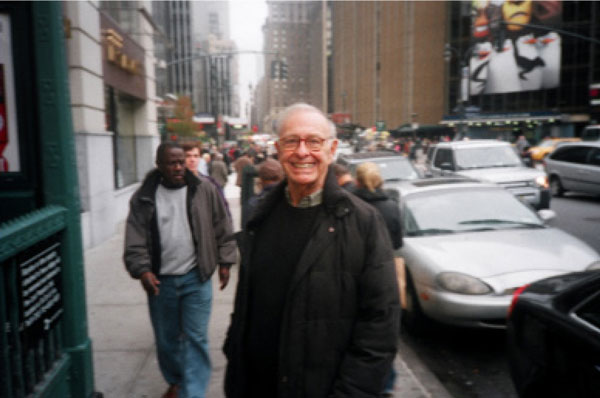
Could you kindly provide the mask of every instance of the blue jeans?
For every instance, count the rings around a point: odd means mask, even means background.
[[[149,296],[149,303],[150,315],[155,335],[159,366],[165,380],[170,384],[180,384],[180,398],[204,398],[210,377],[211,367],[208,342],[208,325],[212,303],[212,284],[210,279],[204,283],[200,281],[197,270],[193,270],[184,275],[162,275],[158,277],[160,281],[158,296]]]

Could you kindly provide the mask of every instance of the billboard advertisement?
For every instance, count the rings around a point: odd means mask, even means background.
[[[552,28],[559,28],[562,17],[562,3],[558,1],[530,1],[477,0],[472,2],[471,11],[472,18],[471,31],[471,49],[469,59],[469,94],[474,95],[507,93],[557,88],[560,83],[561,49],[561,36]]]

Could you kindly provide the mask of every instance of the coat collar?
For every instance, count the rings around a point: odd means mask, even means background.
[[[140,188],[139,193],[140,198],[144,198],[145,200],[149,200],[154,201],[155,192],[162,178],[160,171],[156,168],[148,173],[144,179]],[[198,185],[199,185],[203,182],[201,180],[188,170],[186,170],[184,175],[184,179],[189,191],[190,190],[195,191]]]
[[[341,217],[348,213],[353,207],[352,203],[349,197],[349,193],[339,186],[336,179],[331,166],[329,166],[323,189],[322,203],[327,213],[335,215],[337,217]],[[285,199],[285,190],[287,183],[286,179],[273,188],[265,197],[247,224],[250,230],[260,225],[278,202]]]

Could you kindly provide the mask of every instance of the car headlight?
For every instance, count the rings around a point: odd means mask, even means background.
[[[588,271],[595,270],[600,270],[600,259],[599,261],[595,261],[586,268],[586,270],[590,270]]]
[[[548,188],[549,186],[549,184],[548,177],[544,175],[545,176],[540,176],[535,179],[535,184],[540,187],[544,188]]]
[[[478,279],[464,274],[452,272],[445,272],[439,274],[437,277],[437,281],[441,287],[451,292],[462,294],[475,295],[480,295],[492,292],[491,287]]]

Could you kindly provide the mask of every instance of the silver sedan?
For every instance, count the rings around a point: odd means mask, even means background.
[[[400,192],[404,239],[404,244],[400,252],[406,263],[406,302],[403,321],[408,328],[419,329],[429,317],[445,323],[473,327],[505,327],[507,311],[514,291],[521,286],[550,276],[577,271],[600,268],[600,255],[585,243],[561,230],[547,226],[542,218],[549,219],[555,214],[550,210],[541,210],[537,213],[502,188],[492,184],[484,184],[467,180],[439,178],[404,182],[393,187]]]

